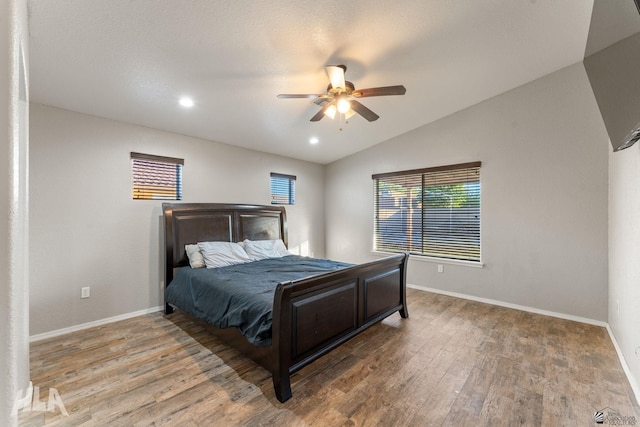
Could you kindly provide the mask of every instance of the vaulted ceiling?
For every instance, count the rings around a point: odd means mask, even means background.
[[[329,163],[460,110],[582,60],[586,49],[591,53],[634,33],[635,20],[627,28],[617,20],[637,14],[633,1],[589,0],[398,0],[321,1],[317,0],[225,1],[199,0],[29,0],[30,38],[30,101],[140,125],[323,164]],[[348,68],[346,77],[359,88],[404,84],[407,95],[361,99],[363,103],[381,117],[372,123],[357,115],[345,123],[327,118],[315,123],[308,120],[321,108],[307,99],[277,99],[279,93],[321,93],[328,87],[325,65],[345,64]],[[179,106],[178,98],[191,95],[196,105],[189,109]],[[611,3],[626,3],[611,13]],[[593,11],[593,35],[588,36]],[[320,143],[308,143],[315,136]]]

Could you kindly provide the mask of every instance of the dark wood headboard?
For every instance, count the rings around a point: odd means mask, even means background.
[[[231,204],[189,203],[163,203],[163,213],[165,228],[165,286],[168,286],[173,278],[173,268],[189,265],[185,250],[185,245],[208,241],[240,242],[246,239],[253,240],[263,240],[282,239],[288,247],[286,214],[284,206]]]

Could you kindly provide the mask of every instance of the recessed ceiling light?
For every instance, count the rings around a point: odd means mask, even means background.
[[[181,106],[189,108],[189,107],[193,107],[194,103],[193,99],[189,97],[182,97],[179,99],[179,103]]]
[[[314,145],[318,143],[319,141],[320,140],[316,137],[311,137],[313,138],[310,138],[309,142],[311,143],[309,144],[314,144]]]

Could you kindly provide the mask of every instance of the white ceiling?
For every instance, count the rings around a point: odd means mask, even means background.
[[[584,59],[594,0],[373,0],[327,1],[314,0],[228,1],[196,0],[29,0],[30,32],[30,100],[34,102],[323,164],[327,164]],[[327,64],[347,64],[346,77],[359,88],[404,84],[407,95],[362,99],[362,103],[381,116],[371,123],[356,115],[346,126],[326,118],[314,124],[308,120],[321,108],[305,99],[276,99],[278,93],[321,93],[328,83],[324,68]],[[186,110],[177,104],[182,94],[194,97],[195,107]],[[315,146],[308,142],[313,135],[321,141]]]

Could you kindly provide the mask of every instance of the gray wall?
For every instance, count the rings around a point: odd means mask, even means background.
[[[607,320],[607,152],[609,148],[605,130],[582,63],[577,64],[329,165],[326,171],[325,199],[327,242],[327,255],[331,258],[361,263],[379,256],[372,253],[373,212],[373,193],[371,174],[475,161],[481,161],[482,209],[481,224],[483,269],[445,264],[444,273],[437,273],[436,263],[419,261],[414,256],[409,265],[408,282],[415,285],[600,321]]]
[[[28,302],[28,261],[25,255],[28,249],[28,200],[27,163],[28,143],[27,73],[28,65],[22,58],[28,58],[27,0],[14,0],[0,3],[0,76],[0,110],[0,128],[2,132],[0,138],[0,199],[4,202],[0,211],[0,385],[0,426],[17,426],[17,414],[12,410],[20,389],[26,391],[29,380]],[[24,55],[19,54],[22,48]]]
[[[629,148],[609,155],[609,266],[608,289],[608,323],[631,373],[630,380],[636,396],[640,398],[640,324],[640,253],[640,192],[638,186],[640,182],[640,142]],[[640,124],[640,75],[638,71],[640,64],[640,32],[628,37],[586,58],[584,63],[609,135],[615,148],[632,129]],[[628,28],[637,32],[640,19],[632,2],[617,3],[615,7],[627,10],[626,18],[632,19],[634,25]],[[616,33],[619,29],[604,25],[599,28],[602,36]],[[625,24],[621,15],[614,21]]]
[[[31,264],[31,336],[159,306],[164,302],[160,283],[163,279],[160,235],[161,201],[131,200],[130,151],[184,158],[184,202],[214,202],[270,204],[269,172],[275,172],[296,175],[296,205],[287,207],[289,226],[289,245],[292,250],[321,257],[325,255],[324,241],[323,166],[113,121],[36,104],[31,104],[31,212],[30,216],[31,238],[30,260]],[[91,288],[90,299],[80,299],[80,289],[87,286]]]
[[[610,198],[609,213],[609,308],[608,321],[618,344],[633,376],[631,380],[636,396],[640,396],[640,254],[640,143],[625,150],[610,154],[609,159]]]

